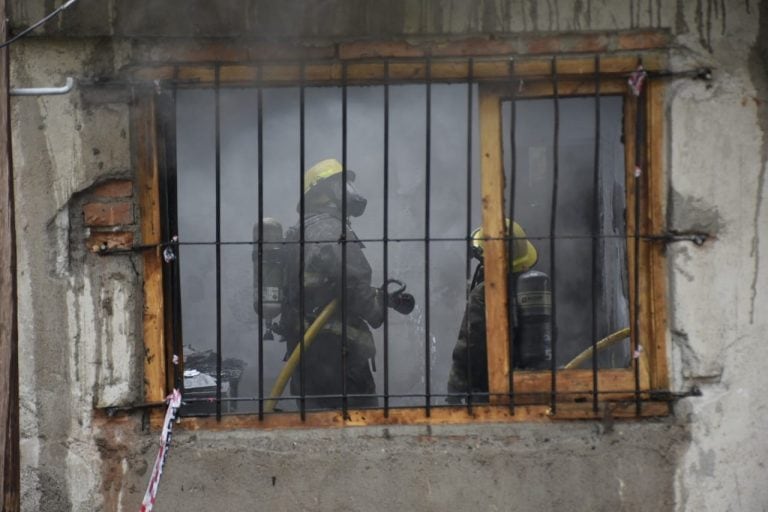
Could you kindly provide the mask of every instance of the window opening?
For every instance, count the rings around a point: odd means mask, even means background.
[[[600,395],[633,393],[639,410],[641,399],[648,398],[640,367],[639,318],[642,192],[639,172],[628,195],[624,179],[629,150],[641,169],[645,150],[641,97],[633,108],[616,87],[601,89],[600,62],[596,57],[592,92],[575,94],[571,76],[565,79],[563,97],[555,58],[547,86],[528,87],[509,63],[510,80],[502,84],[475,85],[471,58],[464,83],[433,82],[431,59],[425,60],[422,84],[391,82],[389,61],[384,64],[383,79],[372,85],[348,84],[346,63],[336,86],[307,82],[304,63],[300,65],[298,84],[226,87],[220,83],[221,66],[215,66],[213,88],[178,88],[173,95],[176,167],[165,178],[166,234],[179,236],[178,260],[169,278],[174,343],[183,341],[185,397],[190,404],[181,414],[200,415],[258,412],[260,420],[271,410],[297,411],[304,421],[307,411],[340,409],[346,419],[349,409],[371,408],[420,407],[428,418],[433,407],[463,403],[471,415],[474,404],[526,405],[540,403],[546,393],[553,415],[561,402],[589,396],[596,412]],[[465,312],[472,296],[471,282],[486,269],[471,257],[478,248],[512,262],[530,245],[538,255],[536,269],[549,269],[536,283],[548,283],[549,300],[510,272],[503,324],[485,304],[481,350],[466,350],[457,364],[455,345],[461,327],[472,337],[473,321]],[[489,198],[472,196],[481,190],[482,94],[498,98],[501,218],[513,219],[508,230],[497,230],[480,216]],[[325,358],[337,359],[336,386],[318,393],[312,347],[280,325],[286,302],[280,295],[290,288],[297,290],[297,317],[305,330],[327,310],[337,344],[326,342]],[[318,237],[309,236],[307,194],[312,166],[329,158],[338,165],[340,219],[337,231]],[[317,277],[311,262],[317,249],[331,251],[338,247],[340,287],[321,301],[312,300],[306,284]],[[524,363],[522,292],[535,296],[549,327],[538,326],[540,358],[535,365]],[[350,295],[357,257],[366,260],[363,283],[377,298],[381,319],[363,322],[353,314],[359,297]],[[289,390],[278,397],[267,395],[294,347],[298,355]],[[634,374],[634,389],[601,388],[603,370],[629,368]],[[572,385],[564,365],[578,356],[586,361],[592,386]],[[622,330],[632,321],[634,337],[598,354],[597,340]],[[390,293],[403,281],[416,306],[407,316],[389,313],[405,296]],[[296,272],[275,277],[272,264],[296,254]],[[465,390],[445,388],[457,365],[465,367]],[[492,332],[496,322],[508,331],[509,349],[499,351]],[[635,140],[624,150],[626,116],[633,115]],[[353,186],[367,199],[364,216],[349,216],[359,200]],[[361,365],[354,344],[361,335],[370,349]],[[500,367],[490,360],[501,355],[506,359]],[[284,336],[294,340],[281,344],[272,338]]]
[[[606,95],[600,98],[602,132],[600,143],[596,143],[595,97],[569,97],[558,100],[560,132],[559,141],[554,137],[555,101],[551,99],[519,99],[502,103],[504,131],[515,132],[514,151],[510,141],[512,134],[504,137],[506,197],[514,190],[515,220],[525,228],[527,238],[538,246],[538,268],[551,268],[553,261],[547,246],[551,220],[555,220],[556,267],[561,275],[554,299],[560,306],[562,349],[556,360],[558,366],[564,365],[591,345],[592,287],[596,287],[594,309],[600,312],[596,336],[598,340],[628,325],[627,264],[625,245],[624,212],[626,206],[624,146],[621,140],[624,103],[622,96]],[[629,365],[629,344],[625,343],[598,353],[600,368],[623,368]],[[554,146],[557,150],[559,192],[557,209],[552,208],[553,175],[555,164]],[[592,272],[593,257],[599,267],[607,267],[605,272]],[[595,209],[601,222],[592,236]],[[514,126],[525,126],[526,130],[513,128],[511,110],[515,115]],[[596,249],[592,246],[595,239],[599,242]],[[599,153],[594,152],[595,145],[600,147]],[[513,169],[515,177],[506,169]]]
[[[582,96],[556,99],[516,99],[503,102],[504,152],[509,216],[525,227],[527,239],[538,247],[537,269],[549,269],[549,279],[559,283],[551,288],[553,302],[560,306],[552,311],[553,327],[558,327],[559,341],[552,340],[561,349],[551,354],[556,368],[561,368],[599,340],[620,331],[626,333],[629,325],[628,279],[624,219],[626,206],[624,146],[621,140],[624,105],[623,96],[605,95],[599,98]],[[628,368],[631,361],[628,335],[622,341],[607,349],[593,352],[582,368]],[[556,163],[559,184],[558,207],[554,209],[554,177]],[[511,279],[509,295],[515,299],[517,280]],[[515,259],[515,238],[511,235],[509,252]],[[545,243],[555,243],[555,259]],[[513,344],[512,362],[518,349],[520,344]],[[555,128],[559,123],[560,135],[555,137]],[[550,235],[553,221],[555,225],[554,236]],[[511,375],[516,366],[511,362]]]
[[[301,88],[222,89],[217,96],[215,90],[182,89],[177,92],[179,172],[178,198],[180,283],[185,354],[200,351],[214,358],[218,348],[216,301],[220,293],[223,380],[238,378],[229,368],[239,360],[248,364],[239,375],[240,393],[265,400],[286,352],[278,341],[258,340],[258,295],[245,289],[258,281],[259,259],[264,260],[272,248],[283,248],[286,244],[254,243],[243,219],[258,219],[259,213],[277,218],[286,229],[296,223],[303,175],[294,171],[325,156],[343,154],[343,87],[307,87],[305,94],[305,144],[301,144]],[[445,387],[450,355],[449,340],[454,340],[459,326],[454,317],[462,312],[466,285],[460,275],[451,275],[439,291],[450,299],[440,301],[446,312],[437,313],[441,325],[427,329],[425,291],[430,284],[425,274],[447,274],[446,270],[467,259],[465,227],[453,217],[466,217],[462,184],[474,176],[453,162],[469,161],[460,127],[467,126],[465,109],[469,86],[436,84],[432,96],[446,118],[432,131],[442,139],[434,147],[443,153],[429,166],[438,175],[431,180],[431,194],[427,190],[425,166],[428,133],[425,118],[427,90],[424,85],[397,85],[348,88],[349,169],[357,169],[354,184],[369,198],[365,215],[351,221],[374,271],[374,281],[384,281],[384,273],[407,283],[407,291],[415,294],[418,318],[412,322],[388,312],[387,332],[373,331],[377,345],[383,349],[375,359],[378,396],[395,406],[425,404],[428,387]],[[233,400],[233,388],[225,385],[222,392],[235,406],[225,406],[225,412],[247,412],[252,405]],[[219,200],[216,196],[216,150],[216,96],[219,103]],[[429,204],[425,197],[435,193],[450,194],[456,201]],[[443,235],[434,240],[427,236],[427,207],[431,225]],[[258,168],[262,169],[264,200],[258,202]],[[293,411],[292,396],[280,401],[280,409]],[[215,261],[220,258],[219,292],[216,286]],[[428,244],[440,244],[438,252],[427,257]],[[479,211],[465,224],[480,225]],[[255,222],[256,241],[266,227]],[[405,342],[393,348],[390,342],[392,335]],[[444,397],[430,397],[430,405],[442,403]],[[397,150],[386,151],[386,166],[383,147],[393,145]],[[253,311],[248,310],[249,297],[255,297]],[[220,226],[216,237],[217,202]],[[392,369],[393,356],[402,364]],[[437,335],[446,346],[436,347]],[[306,145],[306,157],[297,149]]]

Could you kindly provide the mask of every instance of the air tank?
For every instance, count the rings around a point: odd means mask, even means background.
[[[516,304],[518,324],[516,329],[513,343],[514,347],[514,359],[516,368],[530,370],[550,369],[552,356],[552,327],[551,323],[552,309],[552,300],[550,282],[548,275],[540,271],[530,270],[518,275],[516,282]]]
[[[262,223],[263,229],[262,272],[263,284],[258,283],[259,269],[259,253],[258,234],[259,226],[257,222],[253,229],[253,238],[254,242],[252,256],[254,268],[253,276],[254,298],[254,309],[258,312],[259,289],[261,293],[263,314],[263,319],[266,330],[264,339],[273,339],[272,326],[274,319],[280,314],[282,297],[283,275],[283,231],[282,226],[275,218],[264,218]]]

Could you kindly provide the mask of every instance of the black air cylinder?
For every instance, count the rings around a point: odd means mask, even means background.
[[[259,263],[258,250],[258,243],[253,243],[252,258],[254,266],[254,309],[258,312],[258,300],[260,291],[262,299],[263,317],[267,330],[268,340],[272,337],[270,330],[275,317],[279,315],[281,310],[283,271],[283,252],[280,244],[283,240],[282,226],[275,218],[263,218],[263,234],[262,273],[263,283],[258,283],[258,267]],[[254,242],[258,242],[258,224],[255,224],[253,232]]]
[[[531,370],[550,369],[552,352],[551,353],[552,333],[551,329],[552,301],[549,276],[545,273],[534,270],[530,270],[519,275],[516,282],[516,292],[517,324],[514,334],[514,366],[519,369]]]

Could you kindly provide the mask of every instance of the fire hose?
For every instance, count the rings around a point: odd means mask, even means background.
[[[573,369],[577,368],[591,356],[594,350],[599,352],[612,346],[630,335],[630,328],[627,327],[613,333],[597,342],[594,346],[591,346],[579,354],[563,367],[566,369]]]
[[[337,298],[327,304],[305,333],[302,342],[296,346],[277,378],[272,388],[269,398],[265,403],[265,412],[274,412],[277,402],[301,358],[302,344],[304,351],[308,349],[324,326],[334,313],[338,304]],[[589,358],[594,350],[599,352],[613,346],[630,335],[630,329],[627,327],[613,333],[597,342],[594,346],[590,346],[565,365],[565,369],[576,369]]]
[[[277,403],[277,399],[281,396],[288,381],[300,360],[302,349],[307,350],[323,327],[328,321],[335,311],[338,303],[337,299],[334,299],[327,304],[305,333],[302,341],[296,346],[277,378],[272,388],[269,399],[265,403],[264,412],[273,412]]]
[[[269,398],[265,403],[264,412],[274,412],[276,404],[302,356],[302,350],[307,350],[322,329],[334,313],[338,304],[338,299],[333,299],[323,309],[306,331],[301,342],[294,349],[273,385]],[[405,292],[406,286],[403,282],[396,279],[388,279],[380,289],[389,297],[388,306],[402,314],[408,314],[414,309],[415,301],[412,295]],[[388,287],[393,284],[399,287],[391,292]]]

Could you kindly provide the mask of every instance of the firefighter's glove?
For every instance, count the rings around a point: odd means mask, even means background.
[[[409,293],[405,293],[406,285],[400,281],[395,279],[389,279],[382,288],[387,295],[387,300],[388,306],[392,308],[399,313],[406,315],[411,313],[415,306],[415,298]],[[398,285],[397,289],[393,291],[388,291],[391,284]]]

